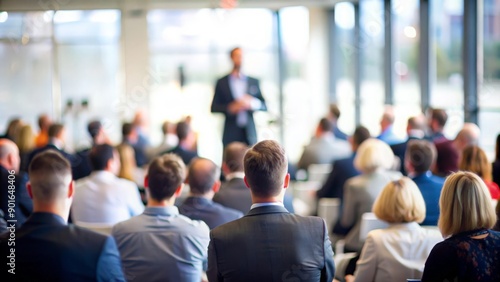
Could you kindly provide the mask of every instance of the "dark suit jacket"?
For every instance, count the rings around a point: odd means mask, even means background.
[[[9,232],[0,235],[0,248],[2,256],[0,270],[0,276],[10,279],[1,281],[11,281],[12,277],[19,281],[97,281],[97,276],[106,281],[124,281],[118,250],[114,239],[73,225],[66,225],[64,220],[59,216],[49,213],[34,213],[25,223],[22,227],[16,230],[15,245],[15,276],[7,272],[11,268],[7,265],[6,256],[10,253],[9,238]]]
[[[448,141],[437,142],[435,143],[437,154],[436,167],[434,173],[440,176],[448,176],[452,172],[458,171],[459,157],[459,153],[453,144],[453,140],[446,140]]]
[[[75,165],[75,160],[74,156],[68,153],[63,150],[59,149],[54,145],[49,143],[45,146],[40,148],[38,148],[32,151],[29,157],[28,167],[31,162],[36,155],[50,149],[54,150],[60,153],[69,161],[72,167],[73,170]]]
[[[241,134],[242,130],[237,124],[237,115],[230,114],[227,110],[229,104],[234,101],[233,95],[230,88],[229,79],[229,75],[227,75],[217,81],[213,100],[211,106],[211,112],[216,113],[221,113],[225,114],[225,120],[223,136],[223,143],[224,147],[231,142],[238,141],[246,143],[249,145],[254,145],[257,141],[257,137],[255,123],[253,117],[253,111],[248,111],[248,121],[245,127],[246,136]],[[247,93],[260,100],[262,103],[260,110],[266,111],[267,108],[259,86],[259,81],[256,79],[251,77],[247,77]]]
[[[8,187],[10,186],[9,179],[9,173],[4,167],[0,166],[0,208],[3,212],[3,218],[6,220],[16,220],[16,227],[20,227],[26,220],[32,212],[33,208],[32,200],[29,195],[27,191],[26,184],[28,180],[27,178],[27,174],[23,173],[17,174],[10,178],[15,179],[14,184],[15,189],[9,191],[13,191],[13,194],[9,193]],[[14,204],[15,204],[12,214],[9,210],[9,197],[11,197],[14,196],[15,198]],[[12,218],[8,215],[13,214],[16,216]]]
[[[492,168],[493,182],[498,183],[496,184],[500,186],[500,160],[497,160],[492,164]]]
[[[201,220],[205,222],[209,227],[211,229],[228,222],[241,218],[244,215],[240,211],[225,207],[219,204],[205,198],[201,197],[188,197],[179,208],[179,212],[184,215],[194,220]]]
[[[87,148],[89,149],[85,149],[78,152],[74,155],[75,165],[73,169],[73,179],[76,180],[86,177],[90,175],[92,171],[92,167],[90,162],[89,155],[91,148]]]
[[[326,181],[320,190],[317,191],[317,198],[336,198],[343,199],[343,191],[344,183],[350,178],[356,176],[360,174],[355,168],[353,163],[354,161],[355,154],[352,154],[349,158],[341,159],[333,162],[333,168]]]
[[[417,185],[423,196],[426,206],[426,216],[425,220],[420,225],[437,225],[438,218],[440,213],[439,206],[439,200],[441,192],[444,182],[444,178],[432,175],[430,171],[429,172],[417,175],[411,179],[417,184]]]
[[[211,240],[208,249],[208,265],[207,274],[209,281],[236,281],[240,282],[269,281],[332,281],[335,270],[333,259],[333,252],[324,221],[317,217],[303,217],[290,214],[282,206],[265,206],[252,209],[245,217],[213,229],[210,233]]]
[[[241,211],[244,214],[248,213],[252,204],[251,192],[244,182],[243,178],[234,178],[229,181],[223,183],[220,190],[215,195],[213,199],[214,201],[223,205],[224,206]],[[284,201],[284,206],[290,213],[294,213],[293,202],[293,198],[289,195],[285,194]]]
[[[167,153],[173,153],[179,156],[183,161],[188,166],[192,159],[198,157],[197,153],[192,151],[186,150],[180,146],[177,146],[171,150],[165,152],[160,155]]]

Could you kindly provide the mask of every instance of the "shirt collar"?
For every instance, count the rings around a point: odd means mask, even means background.
[[[251,208],[249,209],[259,208],[257,207],[272,206],[280,206],[284,207],[284,204],[281,202],[269,202],[265,203],[256,203],[252,204]]]
[[[229,77],[231,78],[229,79],[240,80],[247,80],[247,77],[241,72],[240,71],[239,75],[234,75],[236,74],[231,73]]]
[[[111,172],[104,170],[98,170],[100,171],[95,171],[91,172],[91,176],[93,177],[100,178],[115,178],[116,176]]]
[[[164,216],[174,216],[179,215],[179,212],[177,207],[175,206],[166,206],[164,207],[146,207],[143,213],[147,215],[151,215],[155,216],[159,215]]]
[[[229,181],[235,178],[237,178],[244,179],[245,175],[245,173],[243,172],[232,172],[225,176],[226,181]]]

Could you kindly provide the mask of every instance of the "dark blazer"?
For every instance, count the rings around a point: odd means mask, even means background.
[[[493,182],[500,186],[500,160],[496,160],[492,165],[492,170]]]
[[[354,163],[355,154],[352,154],[350,157],[333,162],[332,170],[327,179],[320,190],[317,191],[317,198],[336,198],[343,199],[343,191],[344,183],[350,178],[356,176],[360,174],[354,167]]]
[[[40,148],[38,148],[32,151],[29,156],[28,167],[31,162],[36,155],[50,149],[54,150],[60,153],[69,161],[72,167],[73,170],[75,165],[75,160],[74,156],[58,148],[54,145],[49,143],[45,146]]]
[[[241,211],[244,215],[248,213],[252,204],[251,192],[244,182],[243,178],[234,178],[229,181],[223,183],[220,190],[214,195],[213,201],[219,203],[224,206]],[[294,213],[293,202],[293,198],[289,195],[285,194],[284,201],[284,206],[290,213]]]
[[[73,169],[73,178],[75,181],[82,178],[86,177],[90,175],[92,171],[92,167],[90,161],[89,156],[91,148],[88,148],[83,150],[79,151],[74,155],[75,165]]]
[[[244,214],[240,211],[225,207],[220,204],[214,202],[205,198],[201,197],[188,197],[179,208],[179,212],[184,215],[194,220],[201,220],[205,222],[209,227],[211,229],[228,222],[241,218]]]
[[[439,200],[441,192],[444,182],[444,178],[432,175],[430,171],[429,172],[417,175],[411,179],[417,184],[417,185],[423,196],[426,206],[426,216],[425,220],[420,225],[437,225],[438,218],[440,213],[439,206]]]
[[[190,151],[185,149],[180,146],[177,146],[171,150],[165,152],[160,155],[167,153],[173,153],[179,156],[183,161],[188,166],[192,159],[198,157],[197,153],[193,151]]]
[[[288,213],[282,206],[263,206],[251,210],[245,217],[213,229],[210,233],[211,240],[208,249],[208,265],[207,274],[209,281],[236,281],[240,282],[269,281],[332,281],[335,270],[332,247],[328,236],[324,220],[317,217],[302,217]]]
[[[89,230],[72,225],[66,225],[65,221],[59,216],[54,214],[37,212],[32,215],[21,228],[16,230],[15,243],[15,280],[21,281],[97,281],[98,276],[103,281],[125,281],[122,273],[120,259],[116,244],[113,238],[96,233]],[[0,250],[2,254],[0,270],[0,275],[10,280],[0,279],[4,281],[10,281],[14,276],[7,272],[9,268],[6,256],[10,253],[9,232],[0,235]]]
[[[236,141],[247,143],[249,145],[254,145],[257,141],[257,137],[255,123],[253,117],[253,111],[248,111],[248,120],[244,130],[245,134],[242,135],[242,130],[237,124],[237,115],[230,114],[227,110],[229,104],[234,101],[233,95],[230,88],[229,79],[229,75],[227,75],[217,81],[213,100],[211,106],[211,112],[216,113],[222,113],[225,115],[225,119],[223,137],[223,143],[224,147],[230,143]],[[257,110],[267,111],[267,109],[264,98],[262,95],[259,85],[259,81],[256,79],[251,77],[247,77],[247,93],[258,99],[262,102],[261,108]]]
[[[15,189],[8,189],[11,183],[9,183],[9,178],[10,174],[4,167],[0,166],[0,208],[3,212],[3,218],[6,220],[16,220],[15,224],[18,228],[24,223],[32,212],[33,208],[32,200],[29,195],[27,191],[26,184],[28,180],[27,174],[23,173],[16,174],[10,179],[15,179],[14,184]],[[14,209],[12,213],[9,211],[9,197],[11,197],[14,196],[15,198],[14,205],[15,203]],[[13,191],[13,194],[9,193],[9,191]],[[13,213],[14,217],[9,217]]]

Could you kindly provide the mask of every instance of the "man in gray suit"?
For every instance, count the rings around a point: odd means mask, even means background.
[[[220,226],[212,230],[210,234],[211,239],[208,250],[208,266],[207,275],[210,281],[286,281],[290,280],[311,281],[332,281],[335,270],[333,259],[333,253],[327,233],[325,222],[319,217],[303,217],[291,214],[283,207],[283,198],[291,176],[287,172],[287,159],[283,149],[276,141],[266,140],[256,144],[245,155],[244,160],[245,182],[251,191],[253,204],[249,213],[242,218]]]

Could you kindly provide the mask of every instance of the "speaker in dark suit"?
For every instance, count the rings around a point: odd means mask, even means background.
[[[287,162],[284,150],[276,141],[266,140],[256,144],[245,155],[244,162],[245,182],[251,189],[253,204],[249,213],[242,218],[220,226],[212,230],[210,234],[211,239],[208,250],[208,265],[207,274],[209,281],[326,281],[332,281],[335,270],[332,247],[328,236],[324,220],[317,217],[303,217],[291,214],[282,205],[285,190],[288,186],[290,177],[287,173]]]
[[[242,48],[236,48],[231,51],[230,55],[233,62],[233,69],[231,73],[218,80],[216,84],[214,96],[211,106],[211,112],[216,113],[224,113],[225,119],[223,137],[223,143],[224,147],[234,141],[244,142],[249,145],[255,144],[257,140],[257,136],[255,124],[253,116],[253,112],[259,110],[265,111],[267,109],[265,101],[260,89],[258,80],[254,78],[246,76],[240,72],[242,56]]]
[[[3,281],[125,281],[122,272],[119,253],[115,242],[112,237],[99,234],[92,231],[67,224],[67,220],[74,191],[74,185],[71,176],[71,168],[69,162],[59,153],[53,149],[39,154],[33,159],[29,169],[30,182],[27,186],[28,192],[33,198],[34,212],[19,229],[15,230],[12,223],[8,222],[8,231],[0,236],[0,251],[2,255],[0,270]]]

